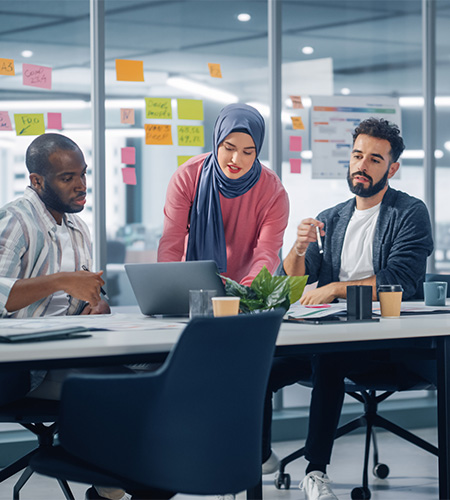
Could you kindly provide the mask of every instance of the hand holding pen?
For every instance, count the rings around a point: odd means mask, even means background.
[[[306,251],[310,243],[317,241],[319,254],[323,254],[323,243],[322,238],[326,232],[323,231],[324,223],[318,220],[312,218],[309,218],[302,220],[297,229],[297,239],[294,245],[294,250],[298,257],[303,257],[306,253]]]
[[[109,301],[109,298],[106,292],[103,288],[104,287],[100,287],[100,292],[105,299]],[[84,265],[81,266],[84,271],[86,271],[90,272],[88,268]]]

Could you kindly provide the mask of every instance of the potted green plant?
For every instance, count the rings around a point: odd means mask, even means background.
[[[286,312],[292,303],[298,301],[302,294],[307,281],[308,276],[272,276],[265,265],[254,279],[250,287],[242,285],[227,277],[221,276],[225,281],[225,290],[227,295],[236,296],[240,297],[240,310],[244,313],[251,313],[259,311],[269,310],[282,307]]]

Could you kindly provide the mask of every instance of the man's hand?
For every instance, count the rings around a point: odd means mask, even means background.
[[[95,308],[101,300],[100,293],[100,289],[105,283],[101,276],[104,272],[102,271],[95,273],[87,271],[76,271],[74,272],[60,273],[60,277],[62,281],[62,289],[68,294],[75,298],[88,302],[91,308]]]
[[[334,283],[330,283],[330,284],[311,290],[303,294],[299,302],[303,305],[309,305],[331,303],[337,296],[335,288]]]
[[[111,310],[109,305],[106,301],[102,299],[97,305],[97,306],[92,308],[90,304],[86,304],[86,305],[81,313],[82,315],[103,314],[110,314]]]
[[[316,230],[316,226],[319,227],[321,236],[325,236],[325,232],[323,229],[324,223],[315,219],[311,218],[306,218],[298,225],[297,230],[297,241],[293,244],[297,254],[301,254],[307,251],[308,244],[317,240]]]

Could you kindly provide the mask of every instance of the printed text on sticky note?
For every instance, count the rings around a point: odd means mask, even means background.
[[[292,151],[302,151],[302,137],[300,136],[290,136],[290,143],[289,150]]]
[[[178,117],[179,119],[200,120],[204,120],[203,104],[203,100],[187,99],[177,99]]]
[[[149,145],[172,145],[173,143],[172,138],[171,125],[147,124],[144,125],[145,131],[145,143]]]
[[[14,76],[15,74],[14,60],[10,59],[0,58],[0,75]]]
[[[145,98],[146,108],[146,119],[172,119],[172,115],[171,98]]]
[[[137,184],[136,173],[136,169],[132,167],[124,167],[126,168],[122,168],[122,172],[123,182],[126,184],[131,185],[135,185]]]
[[[40,135],[45,133],[44,114],[14,114],[14,118],[16,131],[16,136],[33,135]]]
[[[63,130],[62,129],[62,113],[48,112],[47,115],[47,129]]]
[[[122,124],[127,124],[134,125],[135,123],[135,116],[134,109],[130,108],[121,108],[120,111],[120,120]]]
[[[214,63],[208,63],[208,66],[210,74],[211,77],[220,78],[222,78],[221,69],[220,64]]]
[[[4,130],[13,131],[9,115],[7,111],[0,111],[0,131]]]
[[[135,147],[125,147],[121,148],[121,162],[125,164],[132,165],[136,164],[135,155]]]
[[[24,63],[22,66],[23,70],[23,85],[30,86],[47,89],[51,89],[52,85],[52,68],[48,67],[29,64]]]
[[[143,61],[117,59],[115,60],[116,66],[116,77],[117,81],[144,81]]]
[[[197,146],[204,147],[204,126],[177,126],[178,134],[178,146]]]
[[[293,125],[293,129],[295,129],[304,130],[305,128],[301,117],[297,116],[291,116],[292,123]]]
[[[295,174],[300,174],[301,172],[301,166],[302,160],[300,159],[292,159],[292,158],[288,161],[290,161],[290,171],[292,174],[297,173]]]

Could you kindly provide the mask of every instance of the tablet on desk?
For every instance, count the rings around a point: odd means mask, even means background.
[[[39,330],[29,331],[30,330],[17,331],[7,334],[0,335],[0,342],[5,343],[31,342],[42,341],[58,340],[76,338],[91,337],[90,329],[82,326],[74,326],[76,327]]]
[[[304,324],[341,324],[345,323],[347,324],[351,323],[374,322],[379,322],[379,318],[361,319],[350,319],[346,316],[332,315],[316,318],[297,318],[289,316],[283,321]]]

